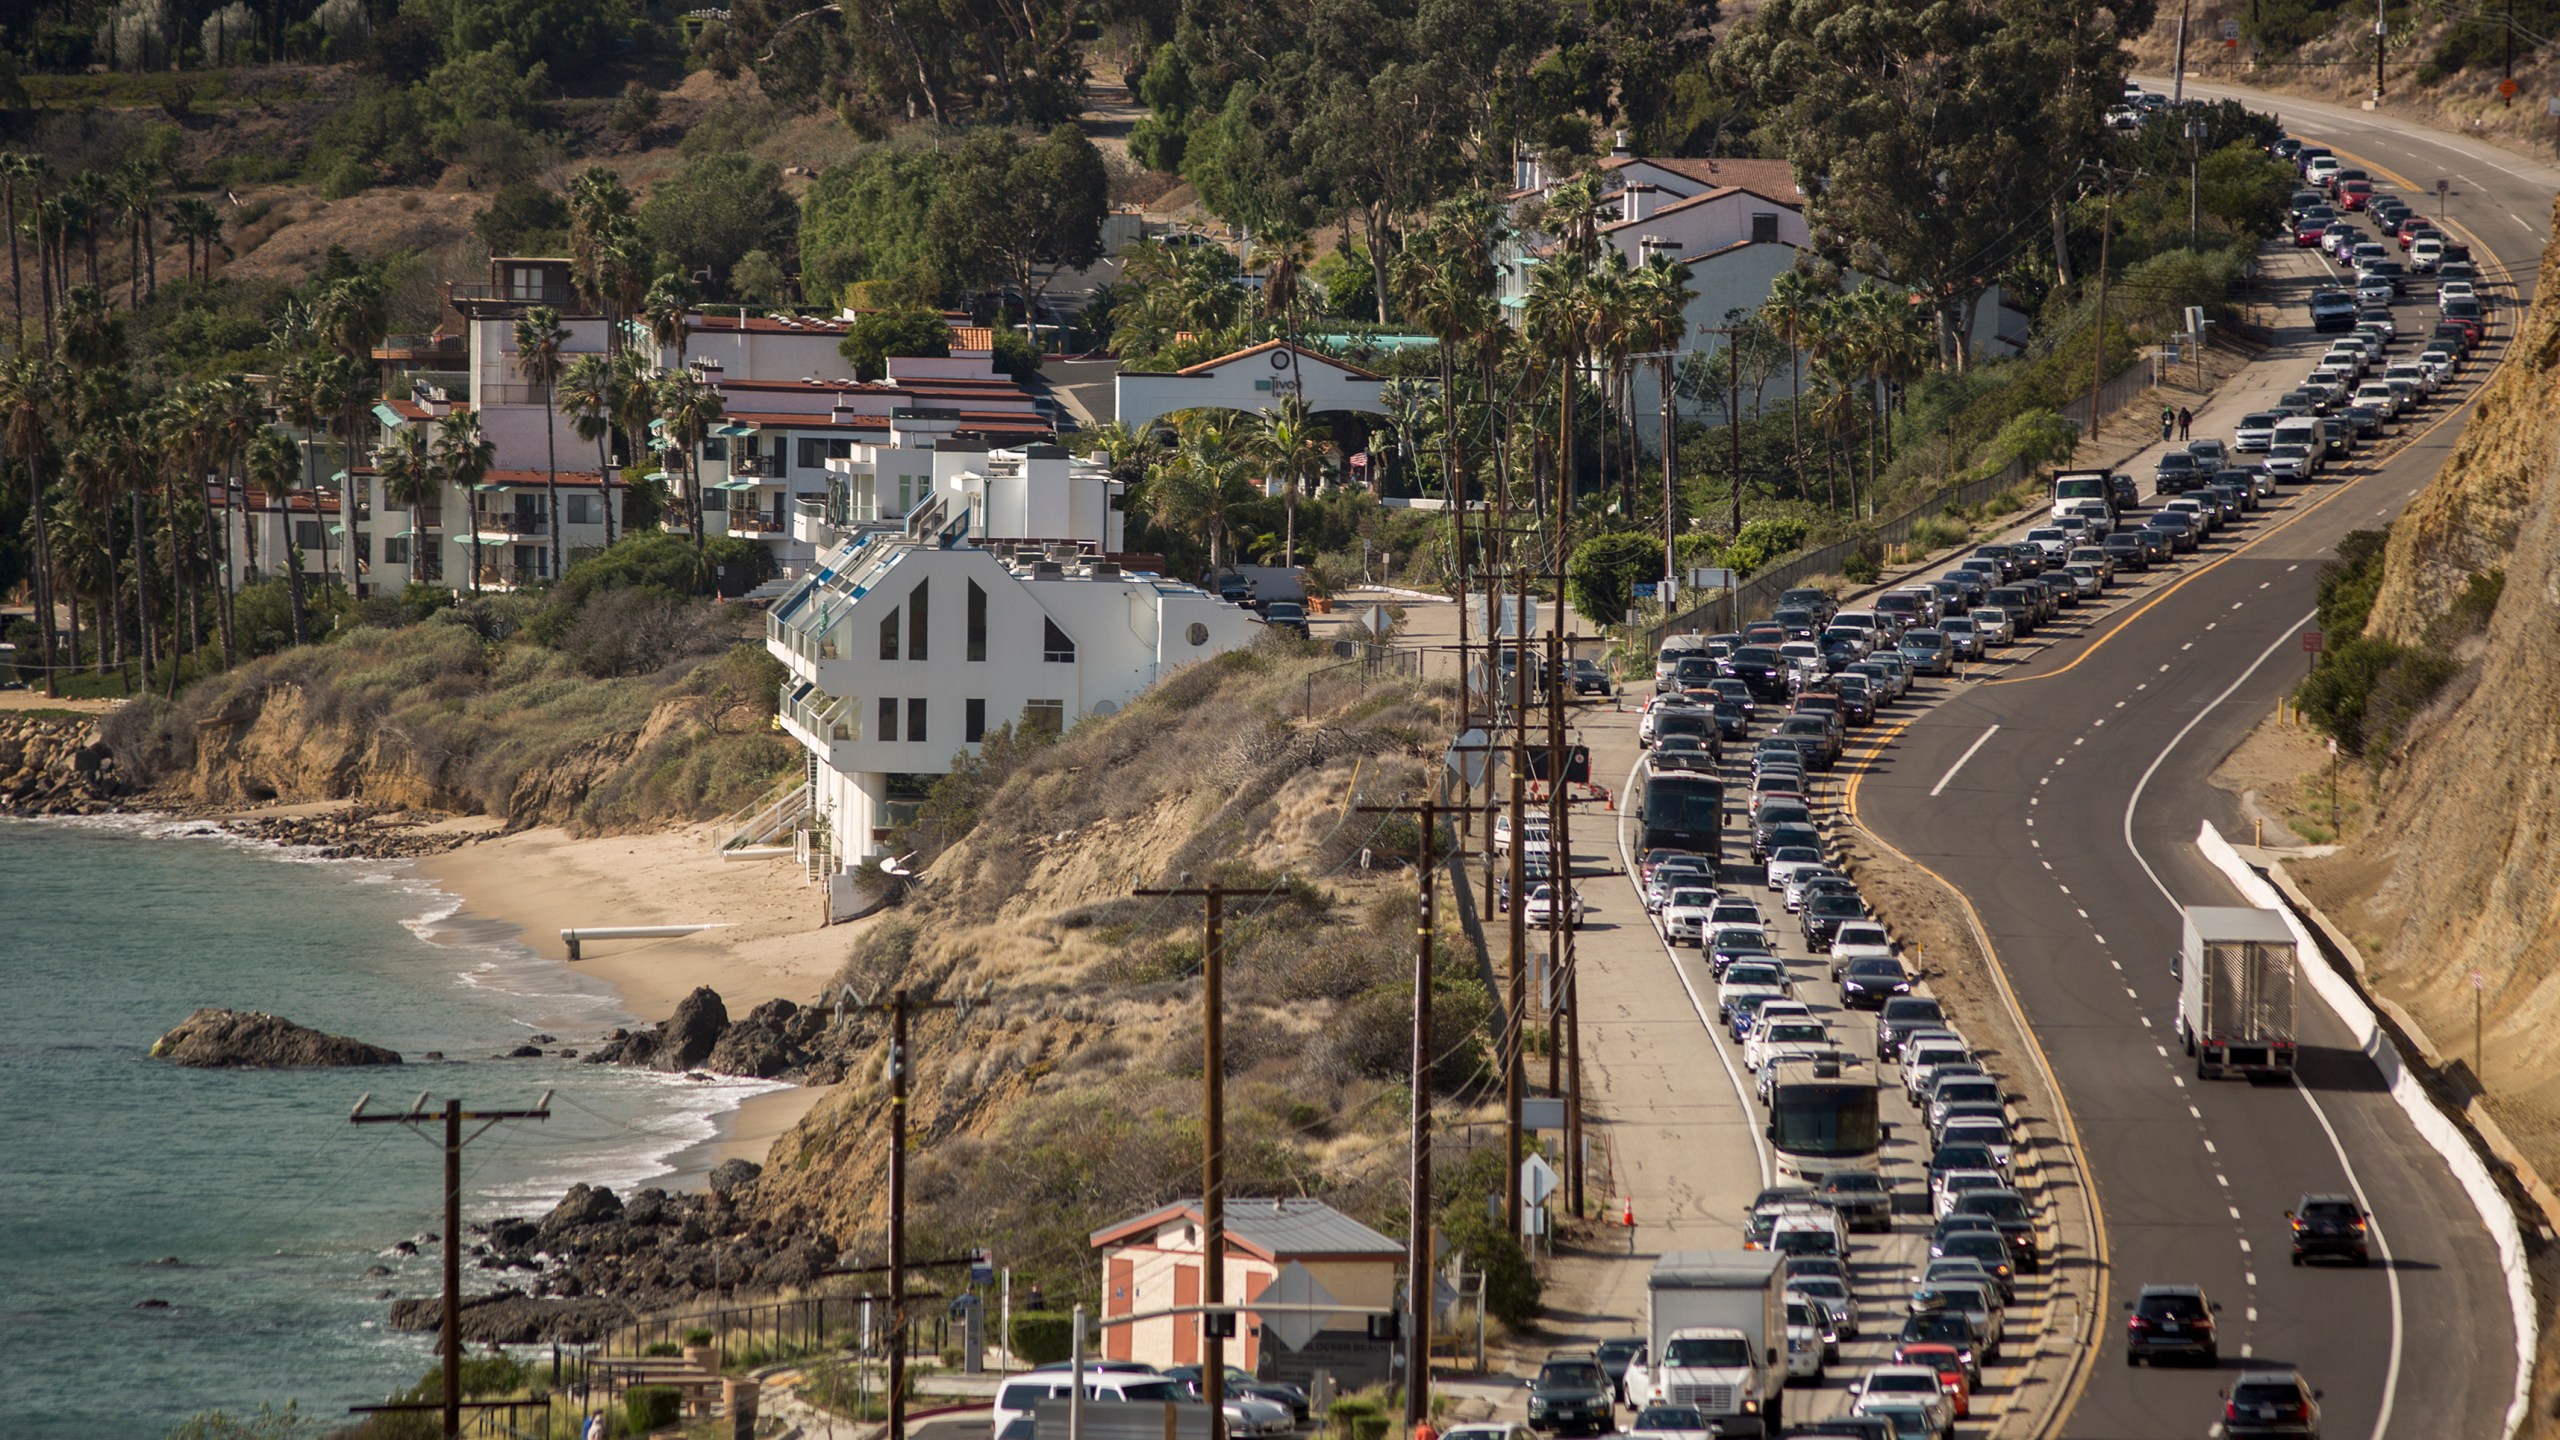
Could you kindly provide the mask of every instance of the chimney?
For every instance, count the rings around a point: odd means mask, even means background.
[[[848,396],[840,391],[836,396],[830,412],[830,422],[839,426],[850,425],[857,416]]]
[[[1612,158],[1626,158],[1631,157],[1628,132],[1621,127],[1614,132],[1614,141],[1611,153]]]
[[[1621,192],[1622,197],[1620,219],[1625,222],[1635,222],[1646,218],[1648,199],[1654,187],[1641,183],[1625,186]]]

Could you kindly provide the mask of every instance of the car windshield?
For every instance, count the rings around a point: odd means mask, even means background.
[[[2138,1299],[2136,1312],[2146,1318],[2200,1318],[2206,1314],[2205,1304],[2200,1296],[2190,1294],[2167,1293],[2144,1295]]]
[[[1182,1402],[1193,1398],[1187,1388],[1171,1380],[1140,1380],[1123,1382],[1117,1388],[1119,1399],[1132,1402]]]
[[[1636,1429],[1681,1430],[1698,1430],[1708,1428],[1706,1419],[1700,1411],[1694,1407],[1656,1406],[1639,1411],[1635,1424]]]
[[[1997,1191],[1967,1194],[1957,1202],[1957,1213],[1987,1216],[1997,1221],[2024,1222],[2028,1217],[2024,1199],[2013,1192]]]
[[[1993,1232],[1981,1231],[1950,1233],[1938,1246],[1941,1254],[2003,1264],[2008,1263],[2006,1241]]]
[[[2360,1212],[2353,1203],[2342,1201],[2319,1201],[2306,1203],[2299,1212],[2307,1220],[2323,1222],[2339,1222],[2350,1221],[2360,1218]]]
[[[1844,972],[1848,977],[1867,978],[1901,978],[1900,963],[1886,957],[1870,956],[1853,961]]]
[[[1728,969],[1726,975],[1727,983],[1737,986],[1781,986],[1784,980],[1783,973],[1775,966],[1756,964],[1735,964]]]
[[[1690,1337],[1672,1339],[1666,1347],[1664,1364],[1666,1368],[1701,1368],[1720,1369],[1749,1367],[1752,1363],[1749,1341],[1739,1337]]]
[[[1815,896],[1806,907],[1817,917],[1862,915],[1864,911],[1863,902],[1851,895],[1834,893]]]
[[[1822,853],[1813,847],[1789,846],[1774,851],[1771,856],[1772,863],[1809,863],[1818,864],[1822,858]]]
[[[1541,1368],[1538,1383],[1541,1388],[1599,1388],[1606,1383],[1598,1365],[1585,1361],[1571,1362],[1550,1362]]]
[[[2288,1407],[2300,1404],[2301,1397],[2297,1386],[2290,1382],[2249,1382],[2235,1386],[2232,1396],[2233,1405],[2242,1409],[2271,1406]]]
[[[1867,1389],[1869,1393],[1911,1393],[1938,1394],[1939,1384],[1936,1374],[1900,1374],[1880,1369],[1867,1377]]]
[[[1941,1145],[1932,1158],[1931,1168],[1941,1171],[1964,1169],[1995,1169],[1994,1158],[1988,1146],[1975,1143]]]
[[[1922,1023],[1933,1023],[1942,1019],[1942,1013],[1936,1001],[1923,998],[1912,998],[1888,1003],[1884,1016],[1887,1021],[1915,1026]]]
[[[1877,1173],[1863,1171],[1850,1171],[1832,1175],[1824,1188],[1834,1193],[1876,1193],[1889,1192],[1890,1188]]]
[[[1826,1029],[1820,1022],[1803,1021],[1776,1024],[1769,1027],[1766,1033],[1766,1040],[1772,1044],[1791,1042],[1818,1042],[1828,1038]]]

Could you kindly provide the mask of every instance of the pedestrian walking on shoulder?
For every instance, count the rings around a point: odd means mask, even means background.
[[[2192,422],[2192,411],[2183,407],[2177,412],[2177,420],[2178,440],[2185,441],[2190,438],[2190,430]]]
[[[2161,415],[2162,437],[2164,442],[2170,440],[2173,436],[2177,418],[2175,410],[2164,406]]]

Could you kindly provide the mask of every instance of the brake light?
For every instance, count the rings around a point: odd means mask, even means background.
[[[2149,1328],[2149,1321],[2144,1317],[2137,1314],[2128,1318],[2128,1328],[2132,1330],[2144,1330]]]
[[[2240,1419],[2239,1410],[2236,1401],[2226,1401],[2225,1412],[2225,1421]]]

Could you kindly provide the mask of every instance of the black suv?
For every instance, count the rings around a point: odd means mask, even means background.
[[[1561,1434],[1600,1435],[1614,1429],[1613,1387],[1599,1363],[1588,1354],[1555,1355],[1543,1364],[1529,1386],[1528,1424],[1533,1430]]]
[[[2126,1354],[2128,1367],[2166,1355],[2196,1357],[2209,1366],[2218,1362],[2218,1347],[2213,1316],[2221,1307],[2209,1301],[2200,1287],[2189,1285],[2151,1285],[2143,1287],[2127,1305]]]
[[[1902,1042],[1914,1030],[1944,1026],[1945,1017],[1937,999],[1923,996],[1899,996],[1885,1002],[1879,1015],[1877,1031],[1877,1053],[1880,1062],[1897,1060]]]
[[[2351,1259],[2359,1265],[2370,1264],[2368,1223],[2365,1213],[2351,1197],[2337,1194],[2306,1194],[2285,1214],[2290,1226],[2292,1262],[2298,1266],[2311,1257],[2330,1256]]]

